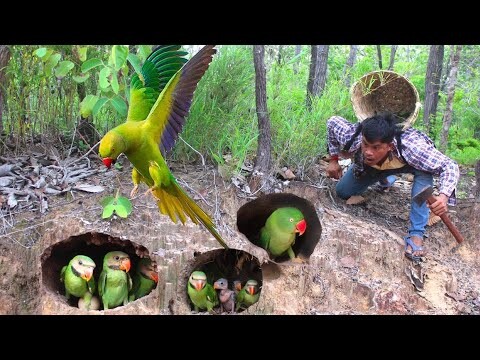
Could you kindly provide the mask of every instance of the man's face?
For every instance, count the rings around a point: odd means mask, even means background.
[[[389,151],[393,149],[393,145],[390,143],[383,143],[380,141],[368,142],[363,135],[362,140],[361,148],[363,155],[364,159],[364,163],[369,166],[380,165],[386,158]]]

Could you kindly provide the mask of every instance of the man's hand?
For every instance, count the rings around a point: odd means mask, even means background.
[[[447,205],[448,200],[448,196],[442,193],[438,196],[435,196],[436,201],[429,205],[427,203],[427,205],[430,209],[435,215],[440,216],[448,212],[448,203]]]
[[[329,164],[326,169],[327,176],[336,179],[340,179],[340,178],[343,174],[341,166],[339,165],[337,160],[330,160]]]

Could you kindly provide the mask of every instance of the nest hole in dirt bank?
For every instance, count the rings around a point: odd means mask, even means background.
[[[150,258],[148,249],[129,240],[123,240],[119,238],[113,237],[107,234],[91,232],[76,236],[72,236],[67,239],[58,242],[44,250],[41,256],[42,284],[47,290],[55,294],[61,295],[66,301],[64,284],[60,280],[60,276],[63,266],[68,265],[71,259],[77,255],[84,255],[89,257],[94,261],[96,266],[93,275],[98,287],[98,282],[103,266],[103,260],[105,255],[111,251],[122,251],[129,255],[131,266],[129,273],[133,277],[137,265],[141,258]],[[78,303],[78,298],[71,296],[68,302],[71,306],[77,307]],[[157,269],[154,259],[152,259],[155,269]],[[98,297],[98,288],[94,295]]]
[[[234,281],[239,280],[243,288],[248,280],[256,280],[258,284],[258,292],[261,297],[261,292],[263,281],[262,269],[258,260],[255,256],[243,250],[231,249],[217,249],[203,253],[194,253],[195,258],[188,272],[188,278],[193,271],[203,271],[207,277],[207,282],[213,286],[214,282],[222,277],[228,281],[228,289],[234,290]],[[195,309],[187,294],[187,298],[192,311]],[[213,309],[219,314],[219,306]],[[238,314],[246,309],[240,308]],[[207,310],[199,310],[202,312]]]
[[[299,209],[303,214],[307,224],[305,232],[301,236],[297,234],[295,242],[292,248],[296,256],[307,261],[313,252],[321,237],[322,228],[314,206],[311,202],[305,199],[289,193],[279,193],[277,194],[270,194],[262,196],[243,205],[237,212],[237,227],[239,231],[245,235],[247,239],[255,245],[259,246],[260,230],[265,224],[269,216],[277,209],[283,207],[294,207]],[[284,254],[273,259],[277,262],[283,262],[289,259],[288,254]]]

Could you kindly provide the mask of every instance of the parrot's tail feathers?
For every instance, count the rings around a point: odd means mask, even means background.
[[[187,216],[196,224],[202,223],[207,229],[224,248],[228,249],[228,247],[220,235],[215,228],[214,224],[210,217],[194,202],[174,180],[172,183],[175,195],[168,191],[168,192],[161,188],[153,189],[152,193],[158,201],[157,202],[159,209],[162,214],[167,215],[171,218],[173,222],[177,223],[177,218],[181,220],[183,224],[187,221]]]

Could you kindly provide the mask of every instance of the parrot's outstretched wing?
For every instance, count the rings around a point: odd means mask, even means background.
[[[130,103],[127,117],[127,121],[141,121],[146,119],[161,92],[169,81],[188,60],[183,57],[189,54],[184,51],[180,51],[181,45],[159,45],[147,58],[141,69],[141,74],[135,73],[132,77],[130,87]]]
[[[192,103],[193,95],[198,83],[208,68],[213,56],[217,52],[213,45],[206,45],[187,62],[169,81],[157,99],[146,119],[150,126],[159,135],[156,140],[159,144],[162,155],[171,150],[177,139],[180,132],[181,132]]]

